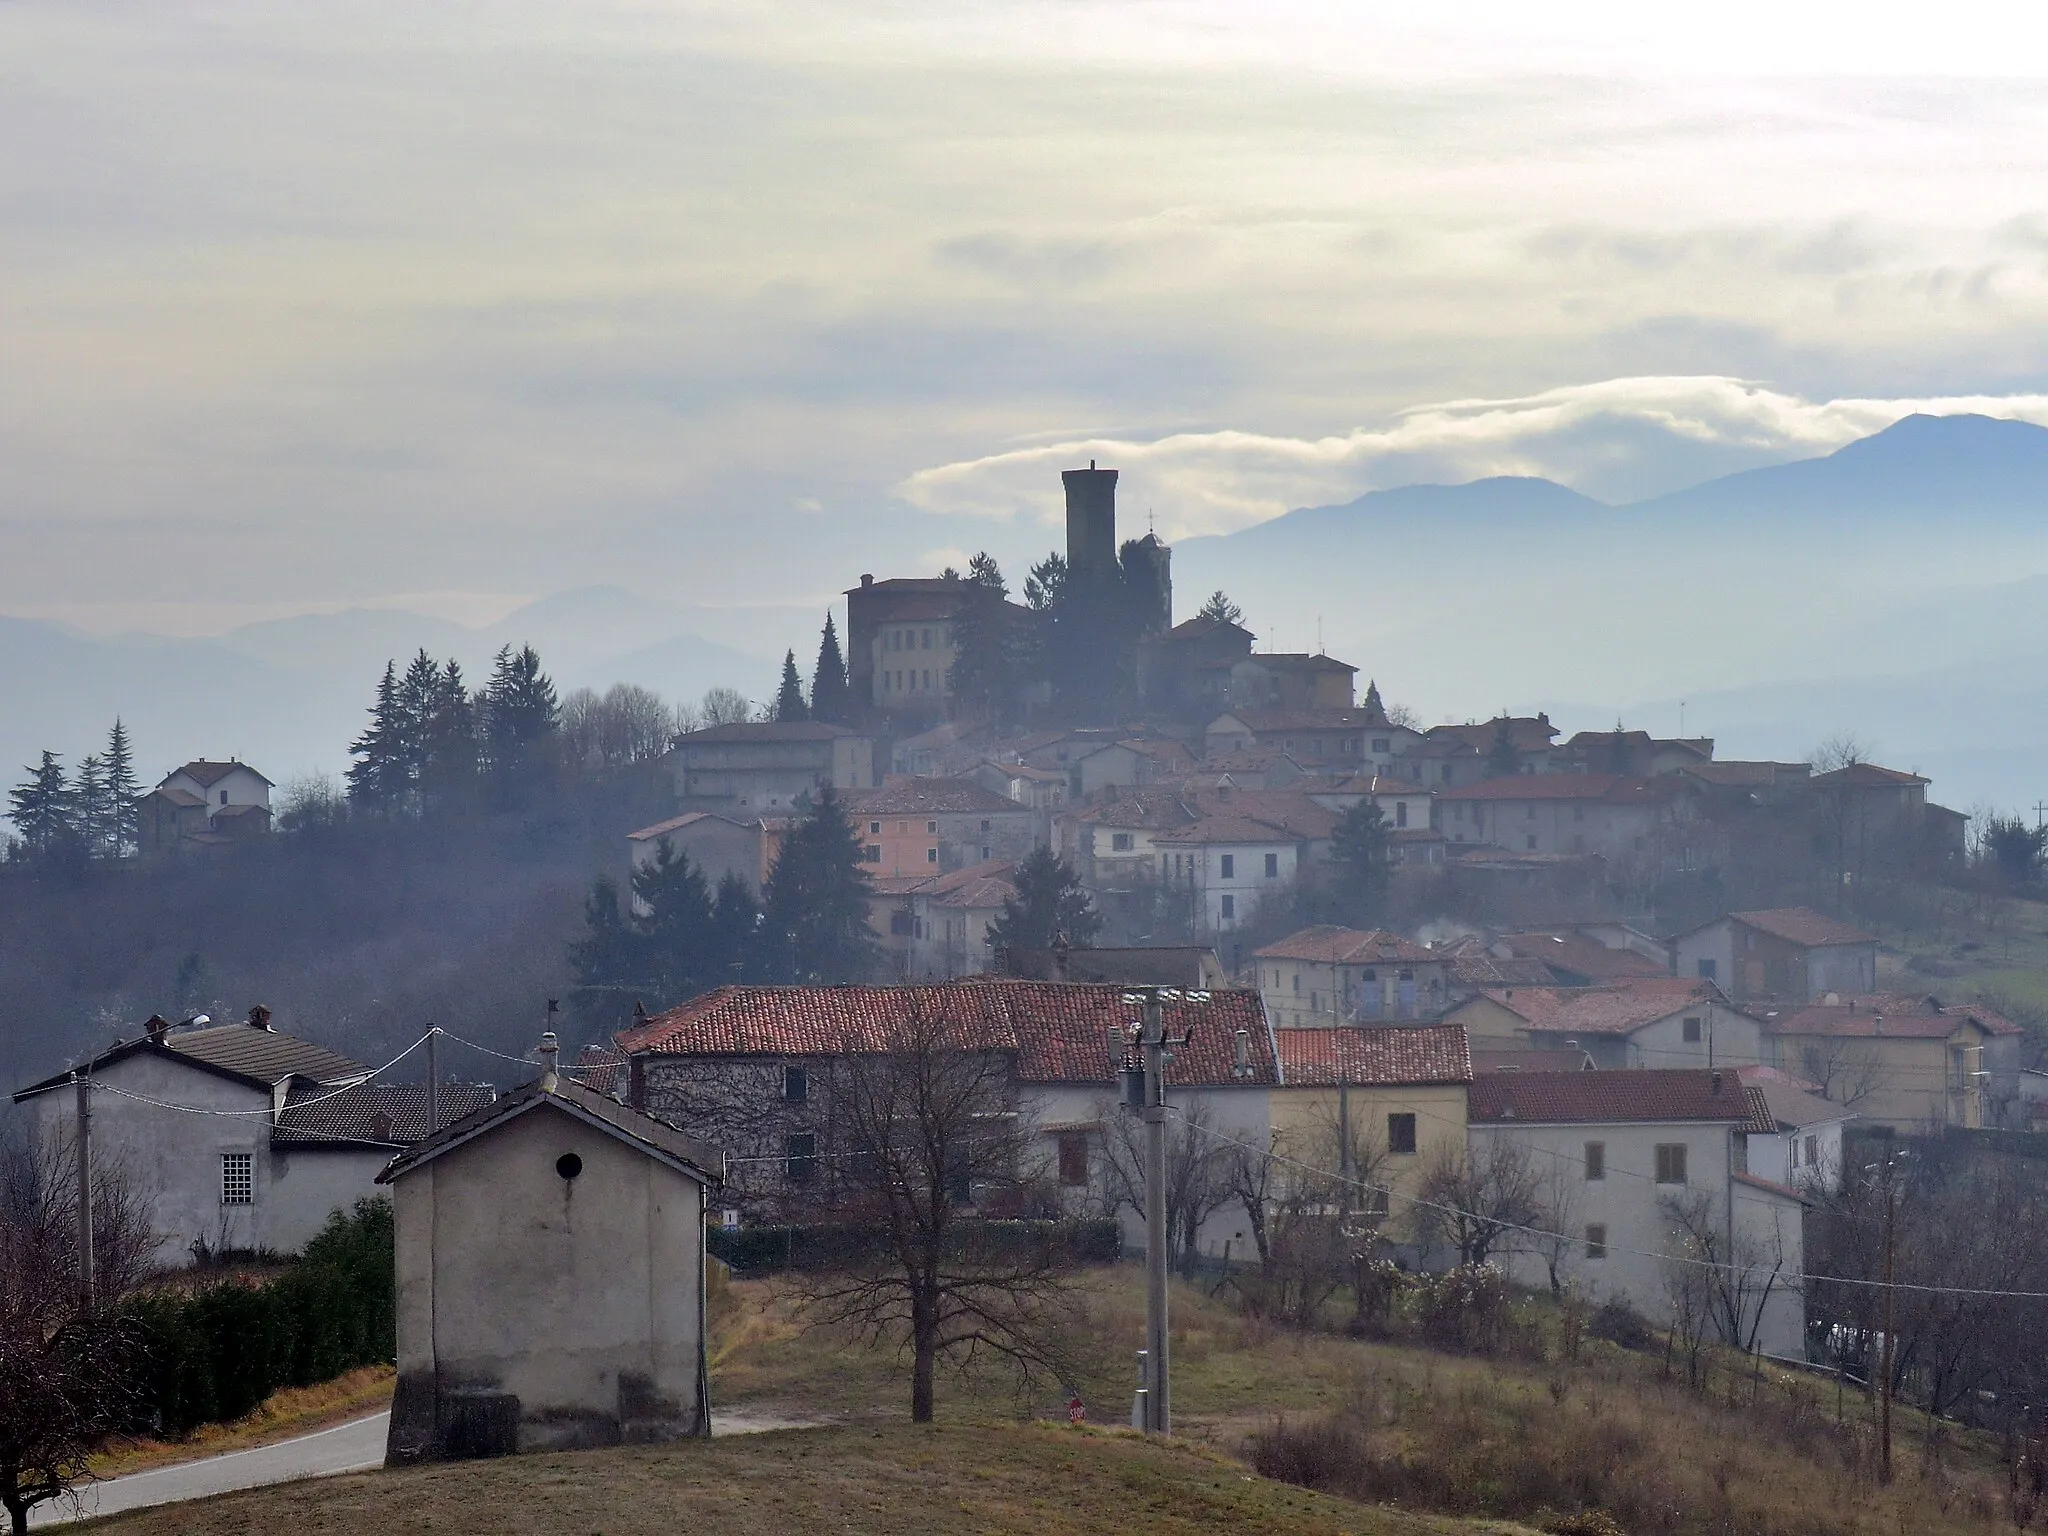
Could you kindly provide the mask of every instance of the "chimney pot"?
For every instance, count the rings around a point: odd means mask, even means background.
[[[554,1031],[550,1030],[543,1033],[540,1040],[539,1053],[543,1070],[541,1086],[543,1092],[553,1093],[558,1085],[557,1065],[558,1051],[558,1040]]]
[[[154,1014],[144,1023],[147,1036],[152,1042],[162,1042],[166,1037],[170,1028],[170,1022],[160,1015]]]
[[[266,1031],[270,1030],[271,1009],[258,1003],[250,1008],[247,1021],[250,1026],[257,1029]]]
[[[860,577],[860,586],[864,588],[872,587],[874,579],[872,573],[862,573]]]

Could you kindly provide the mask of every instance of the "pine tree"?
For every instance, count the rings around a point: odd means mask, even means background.
[[[350,754],[357,759],[346,771],[349,798],[363,809],[390,809],[405,788],[406,780],[402,726],[399,717],[398,680],[394,661],[388,661],[371,710],[371,723],[362,736],[350,744]]]
[[[644,959],[644,970],[659,1006],[668,1006],[704,991],[715,980],[716,958],[710,951],[712,916],[711,890],[701,869],[664,839],[657,847],[655,858],[633,870],[634,924]]]
[[[1221,589],[1213,592],[1198,612],[1197,617],[1211,619],[1235,625],[1242,625],[1243,615],[1241,608],[1229,599]]]
[[[39,764],[26,770],[30,777],[9,793],[10,819],[18,830],[23,847],[29,855],[38,859],[55,857],[75,839],[73,794],[67,785],[61,760],[54,752],[42,751]]]
[[[786,652],[779,690],[774,705],[774,721],[781,723],[801,722],[811,718],[811,709],[804,696],[801,680],[795,663],[793,649]]]
[[[585,903],[585,933],[570,944],[570,967],[580,985],[605,990],[626,990],[647,985],[641,944],[621,908],[619,886],[609,875],[598,876]]]
[[[474,789],[477,770],[476,712],[458,662],[451,657],[436,673],[422,730],[421,789],[430,801],[445,808],[467,799]]]
[[[405,791],[417,791],[426,777],[429,725],[440,688],[440,667],[422,647],[401,676],[397,687],[395,720],[402,779]]]
[[[1368,723],[1381,724],[1388,722],[1383,700],[1375,680],[1370,680],[1367,693],[1362,708]]]
[[[72,782],[73,825],[86,858],[98,859],[111,856],[115,817],[104,758],[96,754],[91,754],[82,760]]]
[[[114,818],[111,837],[112,857],[123,858],[139,850],[141,837],[141,788],[134,774],[131,745],[122,721],[118,716],[109,733],[104,759]]]
[[[764,976],[797,983],[841,983],[861,980],[872,971],[878,954],[868,921],[867,882],[861,866],[861,844],[829,785],[812,811],[789,832],[768,882],[763,905],[759,963]]]
[[[1093,941],[1102,923],[1072,867],[1046,847],[1034,850],[1018,867],[1015,880],[1017,895],[1006,899],[1002,912],[988,925],[988,942],[1001,955],[1050,948],[1058,941],[1084,947]]]
[[[541,670],[538,655],[530,645],[515,653],[508,644],[495,656],[492,677],[482,696],[483,740],[487,765],[503,796],[515,796],[545,774],[560,727],[560,707],[553,684]]]
[[[1355,925],[1370,924],[1380,917],[1391,876],[1391,833],[1382,810],[1371,799],[1361,799],[1344,812],[1333,831],[1331,855],[1335,892],[1344,920]]]
[[[959,716],[1006,718],[1019,692],[1020,668],[1006,604],[1007,588],[995,558],[983,551],[970,560],[968,589],[955,612],[952,628],[957,655],[948,675],[948,687]]]
[[[813,718],[826,723],[849,724],[853,711],[846,665],[837,634],[833,614],[828,610],[812,680],[810,704]]]
[[[761,916],[760,907],[749,884],[730,869],[721,878],[713,901],[710,933],[707,945],[713,969],[706,979],[707,985],[735,984],[750,980],[755,974]]]

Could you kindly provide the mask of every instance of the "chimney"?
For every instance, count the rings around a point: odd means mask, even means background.
[[[271,1009],[258,1003],[250,1008],[247,1019],[249,1026],[256,1029],[266,1031],[270,1030]]]
[[[1723,1087],[1723,1074],[1718,1070],[1712,1073],[1711,1084],[1711,1091],[1716,1096],[1722,1095]]]
[[[544,1031],[540,1041],[539,1053],[542,1070],[540,1084],[542,1093],[553,1093],[558,1085],[557,1065],[558,1049],[558,1040],[554,1031]]]
[[[860,586],[864,588],[871,587],[874,581],[873,573],[862,573],[860,576]]]
[[[1884,1018],[1882,1012],[1875,1012],[1873,1016],[1873,1033],[1881,1036],[1883,1032]]]
[[[171,1023],[160,1015],[154,1014],[145,1023],[144,1027],[148,1038],[152,1043],[161,1043],[166,1039]]]
[[[1242,1078],[1252,1076],[1252,1067],[1250,1059],[1250,1031],[1241,1027],[1235,1032],[1233,1064],[1233,1075]]]

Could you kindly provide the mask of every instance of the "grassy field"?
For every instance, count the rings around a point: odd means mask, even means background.
[[[1879,964],[1880,986],[1887,990],[1934,993],[1949,1002],[1981,1001],[2009,1005],[2017,1023],[2048,1019],[2048,902],[1943,889],[1928,890],[1920,914],[1910,925],[1887,924],[1867,925],[1886,942]]]

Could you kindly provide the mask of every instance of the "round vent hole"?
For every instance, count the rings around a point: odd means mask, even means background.
[[[558,1174],[565,1180],[572,1180],[579,1176],[583,1169],[583,1162],[578,1154],[571,1152],[558,1157],[555,1167]]]

